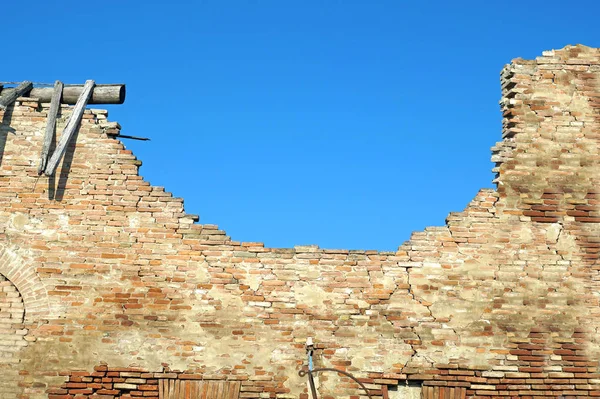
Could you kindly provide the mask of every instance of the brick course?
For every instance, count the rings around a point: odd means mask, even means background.
[[[315,366],[339,368],[359,376],[375,396],[386,397],[387,387],[417,380],[428,386],[466,387],[468,396],[600,396],[598,365],[600,213],[599,99],[600,50],[572,45],[530,61],[516,59],[502,71],[503,140],[493,148],[497,189],[481,190],[462,212],[449,214],[445,226],[426,228],[392,252],[321,249],[312,245],[280,250],[233,240],[216,226],[195,223],[197,218],[184,212],[183,201],[138,176],[139,161],[113,135],[120,127],[101,110],[86,110],[79,132],[53,178],[36,176],[48,105],[23,97],[3,113],[0,137],[0,280],[21,298],[25,311],[20,327],[26,345],[14,352],[19,362],[7,363],[0,380],[1,397],[66,399],[156,396],[159,378],[229,379],[242,381],[242,398],[307,398],[306,380],[296,374],[306,363],[304,344],[309,335],[316,341]],[[324,373],[320,378],[322,393],[338,397],[361,394],[350,380]],[[58,122],[60,131],[72,109],[64,106]]]

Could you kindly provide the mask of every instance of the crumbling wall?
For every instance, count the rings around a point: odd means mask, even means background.
[[[316,341],[315,366],[339,368],[361,377],[374,396],[387,397],[387,387],[419,380],[425,385],[465,387],[469,396],[585,396],[600,393],[598,367],[598,251],[600,247],[598,85],[600,50],[578,46],[550,52],[534,61],[515,60],[502,71],[504,125],[502,142],[493,148],[498,190],[482,190],[462,212],[449,215],[446,225],[417,232],[395,252],[328,250],[310,246],[280,249],[233,241],[215,226],[196,224],[194,216],[185,214],[182,201],[138,176],[139,161],[117,140],[106,135],[119,126],[107,121],[106,111],[86,110],[82,125],[54,178],[36,176],[48,105],[25,97],[4,113],[0,133],[0,273],[23,297],[25,345],[15,353],[19,361],[4,367],[19,378],[0,376],[0,397],[49,398],[158,396],[158,380],[168,378],[242,380],[241,397],[307,397],[306,380],[296,374],[306,365],[305,342],[310,335]],[[321,392],[336,396],[360,394],[349,380],[327,375],[320,378]],[[71,111],[63,106],[58,131]]]

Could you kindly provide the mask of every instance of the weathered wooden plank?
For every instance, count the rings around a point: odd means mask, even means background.
[[[210,395],[209,399],[218,399],[219,397],[219,389],[221,385],[220,384],[218,381],[212,381],[211,384],[213,388],[213,390],[211,396]]]
[[[55,82],[53,95],[51,101],[45,133],[41,156],[40,163],[38,167],[38,175],[41,175],[45,170],[48,161],[49,151],[55,131],[56,121],[59,109],[63,86],[62,82],[58,81]]]
[[[24,81],[18,86],[12,90],[2,90],[0,98],[0,109],[4,109],[15,101],[19,97],[31,91],[33,87],[32,82],[28,81]]]
[[[170,379],[168,381],[167,379],[166,392],[166,399],[171,399],[174,395],[174,381],[176,380]]]
[[[218,398],[217,393],[218,395],[219,383],[216,381],[211,381],[212,391],[208,399],[216,399]]]
[[[176,380],[175,398],[172,399],[181,399],[182,397],[182,389],[183,381],[179,380]]]
[[[201,397],[202,399],[206,399],[209,398],[212,392],[212,385],[210,381],[205,381],[204,386],[203,393]]]
[[[168,399],[173,399],[175,394],[175,381],[177,381],[172,379],[170,380],[169,381],[169,386]]]
[[[185,381],[184,388],[184,398],[187,399],[191,399],[191,392],[192,386],[195,381]]]
[[[222,381],[218,383],[218,388],[217,397],[220,399],[226,398],[225,397],[228,383],[226,381]]]
[[[239,399],[239,397],[241,386],[241,382],[239,381],[233,381],[235,382],[230,382],[229,389],[229,399]]]
[[[224,398],[225,390],[227,383],[228,382],[223,381],[222,382],[218,382],[217,398],[219,399],[223,399]]]
[[[112,84],[108,85],[97,85],[93,88],[91,97],[88,102],[90,104],[123,104],[126,93],[126,88],[124,84]],[[85,90],[85,85],[69,85],[64,87],[62,95],[62,103],[67,104],[75,104],[81,94]],[[33,88],[30,93],[30,96],[37,98],[42,102],[48,102],[51,100],[52,92],[52,88],[46,87],[40,87],[38,88]]]
[[[191,386],[190,398],[193,399],[198,399],[199,397],[199,389],[201,386],[202,382],[200,381],[195,381]]]
[[[65,152],[69,142],[74,133],[77,129],[82,118],[85,107],[91,94],[91,91],[94,85],[94,81],[87,80],[84,89],[75,106],[65,128],[62,133],[56,148],[49,161],[44,171],[45,175],[49,176],[53,175],[57,167]]]
[[[122,104],[126,96],[126,86],[123,84],[109,84],[105,85],[96,85],[92,91],[92,95],[87,104]],[[65,85],[62,92],[61,103],[66,104],[75,104],[84,89],[85,85]],[[54,93],[53,87],[33,87],[29,92],[28,96],[37,99],[43,103],[50,102]],[[14,95],[15,88],[2,88],[0,84],[0,95]],[[16,95],[15,99],[21,95]]]
[[[164,381],[163,379],[159,379],[158,381],[159,399],[167,399],[164,395]]]
[[[459,388],[459,395],[460,399],[465,399],[466,397],[466,388]]]

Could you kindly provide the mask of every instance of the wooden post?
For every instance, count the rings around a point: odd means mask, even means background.
[[[32,82],[28,81],[24,81],[15,89],[9,92],[5,93],[3,92],[0,98],[0,109],[4,110],[8,106],[14,102],[17,98],[30,91],[33,87]]]
[[[60,106],[63,87],[63,83],[57,80],[54,85],[54,89],[48,114],[48,119],[46,127],[40,162],[38,169],[38,175],[41,175],[45,171],[48,160],[50,146],[55,132],[56,120]]]
[[[53,175],[66,150],[69,141],[78,127],[83,115],[85,108],[90,97],[95,83],[93,80],[87,80],[83,90],[79,97],[65,128],[62,133],[56,148],[45,169],[45,175],[49,176]]]

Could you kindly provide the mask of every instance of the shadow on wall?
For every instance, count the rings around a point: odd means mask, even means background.
[[[79,132],[79,126],[74,132],[69,144],[66,148],[57,182],[56,172],[48,177],[48,199],[58,201],[62,201],[66,189],[68,177],[70,171],[76,148],[76,144]],[[55,129],[49,150],[49,154],[53,154],[56,147],[56,129]]]
[[[53,200],[60,201],[64,198],[64,194],[66,189],[69,172],[70,172],[76,148],[77,137],[79,133],[79,128],[77,128],[74,133],[66,149],[58,177],[56,172],[48,178],[48,199]],[[0,168],[2,163],[9,132],[15,134],[16,130],[10,126],[13,114],[13,109],[9,108],[4,111],[0,128]],[[54,130],[49,151],[50,156],[55,151],[56,145],[56,129]]]
[[[0,166],[2,165],[2,161],[7,139],[8,133],[15,133],[15,129],[10,127],[12,116],[12,109],[5,109],[2,120],[2,124],[0,127]]]

